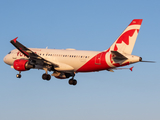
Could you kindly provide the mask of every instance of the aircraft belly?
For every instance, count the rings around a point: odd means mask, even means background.
[[[66,59],[61,58],[63,59],[58,59],[58,62],[61,63],[65,64],[71,67],[68,67],[68,68],[70,71],[72,67],[73,69],[71,70],[76,71],[78,70],[76,69],[78,69],[85,64],[88,60],[86,59],[72,58],[64,58]]]

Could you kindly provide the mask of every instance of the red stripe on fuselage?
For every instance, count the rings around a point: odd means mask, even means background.
[[[104,70],[111,68],[110,67],[106,62],[105,56],[107,52],[102,52],[98,54],[91,59],[85,64],[80,68],[76,71],[78,72],[90,72]],[[96,62],[99,61],[98,63]]]

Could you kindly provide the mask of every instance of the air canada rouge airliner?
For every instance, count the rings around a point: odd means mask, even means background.
[[[8,53],[4,58],[4,62],[9,65],[20,73],[16,75],[17,78],[21,78],[21,73],[22,71],[26,71],[32,69],[41,69],[45,71],[46,72],[42,75],[42,79],[48,81],[52,78],[50,77],[53,76],[60,79],[65,79],[71,77],[69,81],[70,86],[71,85],[75,85],[78,83],[77,82],[74,78],[76,73],[81,72],[93,72],[98,71],[105,70],[113,72],[114,69],[117,69],[117,67],[124,66],[135,63],[139,62],[143,62],[141,57],[133,55],[131,55],[137,36],[139,32],[142,21],[142,19],[134,19],[122,33],[117,39],[107,50],[103,51],[86,51],[71,49],[48,49],[28,48],[23,45],[19,42],[17,41],[17,37],[9,42],[17,48]],[[47,73],[49,72],[47,71],[54,71],[51,75]],[[132,71],[133,66],[129,69]]]

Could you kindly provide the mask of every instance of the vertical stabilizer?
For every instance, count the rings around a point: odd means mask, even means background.
[[[138,35],[139,31],[142,21],[142,19],[134,19],[123,32],[118,38],[111,46],[108,50],[109,51],[118,51],[122,53],[129,54],[131,54],[135,43],[136,39]]]

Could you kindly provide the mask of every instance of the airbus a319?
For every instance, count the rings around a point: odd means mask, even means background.
[[[142,21],[142,19],[134,19],[127,27],[117,39],[109,48],[104,51],[87,51],[71,49],[67,49],[63,50],[59,49],[46,49],[28,48],[23,45],[19,42],[18,43],[17,38],[15,38],[9,42],[17,48],[13,50],[7,54],[4,58],[4,62],[19,72],[16,76],[17,78],[21,78],[21,73],[22,71],[26,71],[32,69],[41,69],[45,71],[46,72],[42,75],[42,79],[45,80],[49,81],[51,78],[51,76],[61,79],[72,78],[68,80],[70,85],[76,85],[78,81],[74,79],[76,73],[81,72],[90,72],[106,70],[111,72],[121,66],[124,66],[143,61],[142,60],[142,58],[131,54],[138,34],[139,32]],[[47,73],[49,72],[47,71],[54,71],[51,75]],[[133,66],[129,69],[132,70]]]

